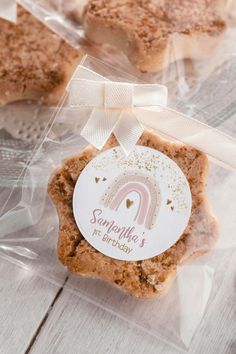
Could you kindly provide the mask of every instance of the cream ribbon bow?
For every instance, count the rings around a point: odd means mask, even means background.
[[[91,110],[89,118],[81,133],[84,138],[95,147],[99,149],[103,147],[111,134],[113,133],[126,154],[129,154],[142,134],[144,129],[139,121],[139,115],[141,110],[154,109],[160,111],[162,107],[166,107],[168,94],[167,87],[157,84],[137,84],[122,82],[113,82],[84,67],[78,67],[76,74],[77,79],[72,79],[68,86],[69,96],[69,103],[71,107],[90,107]]]
[[[16,0],[0,0],[0,18],[2,18],[8,20],[8,21],[16,23],[17,11],[17,5]]]

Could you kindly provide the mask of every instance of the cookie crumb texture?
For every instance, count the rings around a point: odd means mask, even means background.
[[[176,274],[177,266],[183,264],[187,261],[208,251],[212,246],[218,235],[216,220],[209,210],[205,188],[208,162],[205,154],[189,146],[164,140],[149,132],[145,131],[137,144],[159,150],[175,161],[182,170],[189,183],[192,195],[192,211],[189,223],[183,235],[173,246],[163,253],[153,258],[141,261],[124,261],[113,259],[101,253],[95,249],[84,239],[75,222],[72,207],[72,201],[75,184],[84,167],[100,152],[92,147],[86,148],[81,154],[67,159],[59,169],[52,176],[48,186],[48,192],[57,208],[60,225],[58,247],[58,255],[60,260],[71,272],[86,276],[96,277],[107,281],[136,297],[145,298],[155,297],[167,292]],[[111,137],[102,151],[118,145],[115,138]]]
[[[90,0],[85,10],[83,22],[87,36],[93,41],[97,43],[108,43],[113,45],[124,52],[133,64],[142,71],[158,71],[174,61],[185,58],[200,59],[209,56],[218,43],[220,37],[226,28],[226,24],[223,14],[223,0],[148,0]]]
[[[81,58],[81,53],[77,50],[73,48],[57,35],[54,33],[27,11],[18,4],[17,25],[13,24],[0,18],[0,106],[13,101],[28,99],[31,100],[43,101],[45,104],[52,105],[57,103],[63,93],[67,83],[76,67],[79,63]]]

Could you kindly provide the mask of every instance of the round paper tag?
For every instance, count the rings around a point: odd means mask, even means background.
[[[156,256],[170,247],[177,241],[184,231],[190,218],[192,202],[189,185],[184,174],[175,162],[157,150],[141,146],[136,146],[132,153],[127,158],[120,147],[113,148],[100,154],[85,167],[78,179],[75,188],[73,198],[73,211],[77,225],[84,237],[95,249],[112,258],[129,261],[142,260]]]

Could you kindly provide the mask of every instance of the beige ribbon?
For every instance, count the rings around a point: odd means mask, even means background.
[[[11,22],[16,23],[17,15],[17,5],[16,0],[0,0],[0,18],[2,18]]]
[[[135,113],[135,127],[137,122],[164,135],[192,146],[204,152],[218,164],[236,170],[236,141],[233,137],[226,134],[215,128],[209,126],[196,119],[171,109],[168,107],[149,106],[145,103],[144,107],[132,107],[132,113]],[[96,90],[92,91],[91,87],[85,95],[90,95],[90,104],[93,106],[84,106],[85,102],[81,102],[79,96],[84,94],[86,85],[84,87],[81,80],[90,81],[108,82],[108,79],[89,69],[81,64],[78,67],[72,79],[67,88],[68,97],[67,108],[65,109],[70,110],[71,114],[62,114],[63,108],[57,113],[57,122],[63,122],[74,126],[78,125],[78,108],[83,121],[87,115],[92,113],[94,103],[97,99]],[[120,128],[122,132],[124,140],[132,138],[129,132],[132,127],[132,122],[133,116],[129,117],[126,114],[126,119],[120,120]],[[91,128],[94,135],[101,136],[104,125],[97,125],[94,131],[95,126],[92,124]],[[161,103],[163,96],[159,93],[163,91],[158,91],[156,104]],[[87,121],[87,123],[82,131],[83,136],[87,138],[87,130],[89,126]],[[136,138],[141,133],[141,129],[137,129],[139,134],[135,133]],[[108,137],[110,132],[109,129],[104,136]],[[116,125],[114,131],[118,130],[119,125]],[[101,148],[102,144],[98,144]],[[165,105],[164,99],[163,104]]]
[[[126,154],[129,154],[142,134],[144,129],[139,121],[138,115],[138,111],[150,108],[161,111],[161,107],[166,107],[168,92],[165,86],[157,84],[135,84],[120,82],[116,82],[110,81],[88,69],[81,67],[79,74],[77,70],[78,79],[73,79],[68,86],[69,96],[69,103],[71,107],[91,107],[90,116],[81,134],[89,143],[99,149],[103,147],[110,136],[113,133]]]

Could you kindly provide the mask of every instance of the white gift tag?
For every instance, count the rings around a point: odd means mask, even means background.
[[[120,147],[110,149],[100,154],[85,167],[78,179],[75,188],[73,198],[73,211],[77,225],[84,237],[95,249],[112,258],[129,261],[142,260],[156,256],[171,247],[183,233],[187,225],[191,214],[192,199],[188,182],[184,174],[175,162],[159,151],[142,146],[136,146],[131,154],[127,158]]]

